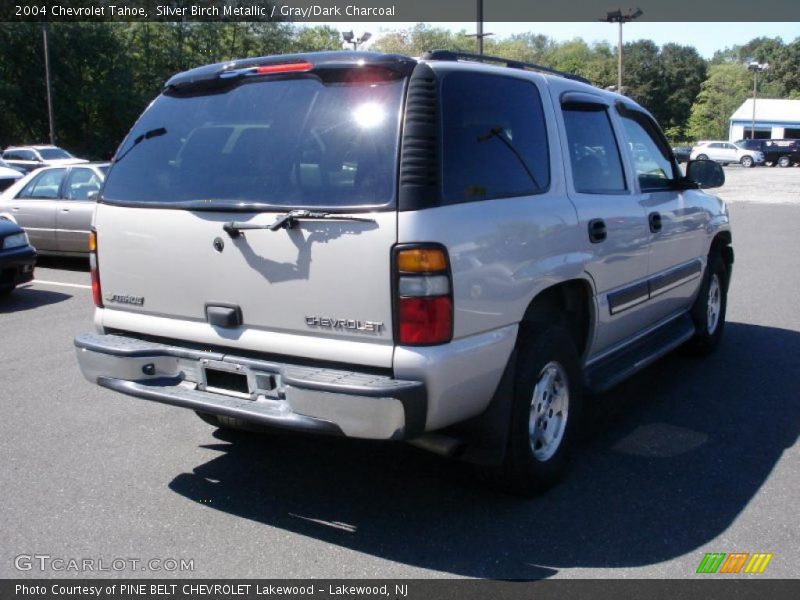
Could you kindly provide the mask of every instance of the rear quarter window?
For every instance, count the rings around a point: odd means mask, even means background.
[[[454,72],[443,76],[441,85],[442,129],[442,191],[445,202],[452,203],[530,195],[547,191],[550,182],[549,147],[540,95],[535,83],[522,79],[490,74],[463,72]]]

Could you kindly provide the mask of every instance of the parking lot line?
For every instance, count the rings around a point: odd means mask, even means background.
[[[33,279],[30,284],[39,284],[59,286],[86,289],[91,289],[91,285],[61,282]]]

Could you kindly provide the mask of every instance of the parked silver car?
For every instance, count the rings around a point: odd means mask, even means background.
[[[584,389],[606,390],[682,344],[706,354],[721,341],[733,255],[726,204],[699,188],[723,185],[724,171],[713,161],[689,161],[685,178],[653,116],[628,98],[593,87],[576,76],[501,59],[437,51],[418,59],[365,52],[340,52],[255,58],[206,66],[172,77],[117,151],[97,208],[91,267],[96,330],[75,339],[81,371],[90,382],[137,398],[192,409],[215,427],[259,427],[382,440],[401,440],[484,465],[491,481],[525,495],[552,485],[564,470],[579,427]]]
[[[89,234],[97,197],[108,169],[108,163],[90,163],[64,167],[47,167],[31,172],[0,195],[0,217],[15,222],[25,229],[32,244],[40,254],[75,255],[88,255]]]

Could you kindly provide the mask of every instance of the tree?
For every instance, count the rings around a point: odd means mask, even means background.
[[[303,27],[298,29],[293,37],[293,49],[297,52],[306,52],[330,50],[342,50],[342,38],[340,32],[332,27],[328,26],[318,26],[316,27]]]
[[[387,33],[381,36],[373,45],[374,49],[382,52],[403,54],[409,56],[420,56],[430,50],[440,49],[467,52],[475,52],[475,38],[470,38],[464,30],[454,33],[446,29],[433,27],[420,23],[411,28]]]
[[[659,54],[660,90],[651,108],[670,139],[683,140],[686,136],[685,128],[693,105],[707,76],[707,64],[693,47],[674,44],[666,44],[661,49]]]

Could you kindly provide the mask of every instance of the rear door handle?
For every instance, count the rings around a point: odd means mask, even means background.
[[[593,219],[588,222],[588,230],[589,238],[592,243],[599,243],[605,240],[607,236],[607,230],[606,225],[603,219]]]
[[[656,212],[649,213],[648,219],[650,231],[653,233],[657,233],[661,231],[662,227],[662,221],[660,213]]]

